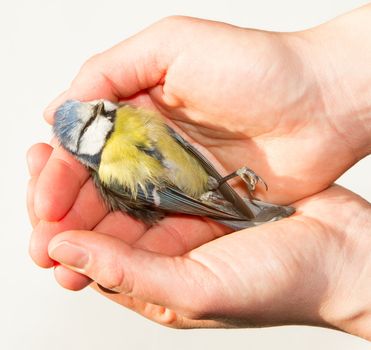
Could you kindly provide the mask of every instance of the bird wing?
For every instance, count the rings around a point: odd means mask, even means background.
[[[120,210],[128,213],[148,223],[153,223],[163,216],[163,212],[174,213],[181,213],[199,216],[206,216],[216,220],[232,220],[236,221],[247,220],[234,210],[233,206],[226,202],[227,205],[215,205],[211,202],[206,202],[195,199],[187,195],[182,191],[174,186],[168,184],[160,188],[156,187],[152,184],[148,184],[145,192],[139,185],[135,199],[128,189],[116,183],[111,183],[109,187],[105,186],[99,179],[98,173],[92,170],[91,174],[96,186],[100,192],[102,197],[110,210]]]
[[[211,201],[202,201],[189,196],[179,189],[171,185],[167,185],[161,188],[154,188],[146,194],[141,193],[138,195],[138,199],[149,202],[151,206],[167,212],[181,213],[193,215],[205,216],[216,219],[232,219],[237,220],[241,219],[240,214],[234,210],[232,205],[223,206],[215,204]]]
[[[167,127],[170,135],[184,148],[195,157],[199,160],[208,175],[219,181],[222,177],[211,163],[197,149],[184,139],[170,127],[168,125]],[[246,204],[244,201],[230,185],[225,181],[218,189],[218,190],[226,200],[230,202],[237,211],[241,215],[246,219],[252,219],[256,216],[254,214]]]

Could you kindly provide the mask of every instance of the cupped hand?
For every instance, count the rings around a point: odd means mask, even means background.
[[[63,219],[55,223],[34,220],[38,242],[46,240],[50,257],[61,264],[55,268],[56,279],[67,288],[80,289],[92,280],[117,293],[113,294],[104,292],[94,284],[96,289],[112,300],[132,309],[159,323],[175,327],[223,327],[260,326],[290,324],[308,324],[339,328],[365,337],[369,337],[363,316],[367,299],[367,278],[371,271],[371,260],[369,253],[371,238],[367,229],[371,212],[369,204],[356,195],[340,187],[335,186],[295,204],[297,212],[294,216],[274,223],[226,235],[222,226],[199,218],[183,216],[168,216],[157,225],[150,228],[121,213],[107,213],[98,198],[87,196],[90,184],[89,180],[83,187],[73,207]],[[37,181],[37,172],[50,155],[50,145],[37,145],[32,148],[29,155],[32,173]],[[34,218],[32,199],[30,195],[29,210]],[[66,231],[51,238],[50,234]],[[363,266],[363,273],[359,274],[359,266]],[[71,230],[71,225],[81,230]],[[350,317],[353,325],[347,324]]]
[[[345,233],[342,227],[358,227],[357,209],[363,214],[368,207],[361,199],[345,190],[335,187],[314,195],[327,187],[362,156],[353,146],[352,140],[344,138],[328,113],[330,101],[321,88],[317,73],[309,69],[298,47],[304,44],[300,34],[290,35],[248,30],[214,22],[176,17],[162,21],[111,49],[94,57],[85,64],[67,92],[58,98],[45,112],[49,123],[56,108],[67,98],[86,100],[101,98],[121,100],[160,111],[168,122],[199,148],[225,173],[247,164],[268,182],[269,192],[258,192],[258,197],[283,204],[290,203],[312,196],[295,204],[299,214],[282,221],[224,236],[228,231],[223,227],[206,219],[175,215],[167,217],[154,227],[149,227],[121,213],[108,213],[94,188],[86,169],[58,146],[36,145],[29,153],[31,179],[28,203],[31,220],[34,226],[30,249],[31,256],[40,266],[50,267],[59,262],[55,269],[56,278],[63,287],[79,290],[93,280],[120,293],[107,296],[161,323],[172,324],[176,327],[258,325],[293,323],[326,324],[341,328],[340,320],[350,310],[335,310],[337,285],[355,282],[341,270],[341,262],[336,261],[343,242],[349,239],[357,243],[354,233]],[[354,256],[351,246],[345,256],[370,266],[365,255]],[[88,251],[88,258],[78,253]]]
[[[342,107],[335,95],[328,96],[323,88],[324,78],[318,73],[328,64],[317,57],[316,51],[306,44],[307,33],[283,34],[244,29],[221,23],[182,17],[172,17],[161,21],[133,37],[104,52],[93,57],[84,65],[67,92],[53,102],[46,112],[47,119],[52,122],[54,110],[68,98],[88,100],[100,98],[115,100],[124,100],[158,110],[191,141],[198,145],[226,173],[247,165],[264,178],[269,185],[269,192],[260,191],[259,198],[286,205],[326,188],[362,156],[352,147],[355,134],[342,133],[340,120],[334,118]]]

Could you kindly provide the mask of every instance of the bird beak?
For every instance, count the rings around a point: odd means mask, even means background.
[[[104,107],[104,103],[105,102],[101,101],[97,103],[96,107],[95,107],[97,112],[96,113],[97,116],[104,113],[105,112]]]

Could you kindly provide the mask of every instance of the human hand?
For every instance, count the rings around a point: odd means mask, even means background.
[[[302,58],[297,56],[297,45],[302,42],[300,36],[283,35],[246,30],[222,24],[182,18],[174,18],[160,23],[109,51],[98,56],[85,65],[67,93],[57,100],[46,115],[49,120],[55,107],[67,98],[85,99],[106,98],[115,100],[130,98],[130,102],[158,109],[193,141],[203,147],[204,152],[228,171],[234,170],[242,165],[249,165],[270,184],[270,192],[258,196],[275,202],[288,203],[319,191],[328,185],[365,153],[365,149],[351,139],[344,141],[333,127],[328,114],[328,97],[319,87],[317,74],[306,70]],[[86,171],[64,151],[57,148],[51,157],[42,164],[35,189],[35,199],[30,195],[30,213],[36,226],[31,243],[31,254],[37,263],[47,268],[53,265],[47,250],[51,240],[57,233],[72,229],[93,229],[105,236],[92,232],[83,236],[86,245],[93,241],[111,249],[109,235],[117,236],[124,242],[146,251],[182,256],[194,248],[219,251],[219,243],[233,238],[226,238],[202,245],[226,233],[224,228],[200,219],[178,216],[169,217],[151,230],[120,213],[108,214],[100,202]],[[133,299],[121,294],[115,298],[152,318],[159,317],[176,317],[175,326],[196,326],[192,318],[202,318],[209,304],[198,310],[193,309],[196,317],[178,307],[175,312],[152,305],[151,300],[135,294]],[[244,319],[257,324],[295,322],[306,323],[319,322],[321,318],[314,318],[299,306],[298,311],[301,321],[290,315],[280,318],[268,312],[265,321],[253,318],[254,313],[247,312]],[[80,289],[90,282],[89,278],[63,266],[58,266],[55,271],[57,280],[67,288]],[[98,275],[89,270],[84,273],[100,282],[102,277],[109,278],[110,267],[102,264]],[[365,134],[362,122],[354,120],[359,136]],[[123,249],[119,259],[127,259],[127,248],[122,243],[118,246]],[[43,145],[36,153],[50,154],[51,149]],[[117,251],[101,250],[102,256]],[[277,231],[283,230],[284,219],[277,227]],[[102,285],[110,287],[116,284],[103,281]],[[209,313],[216,319],[220,317],[210,309]],[[334,99],[332,109],[336,109],[338,102]],[[180,240],[168,239],[179,234]],[[241,319],[234,315],[233,326],[237,321]],[[251,230],[239,234],[250,236]],[[265,231],[265,226],[254,232]],[[334,156],[342,153],[341,160]],[[344,121],[339,119],[340,125],[344,127]],[[173,29],[183,27],[183,32]],[[262,245],[267,243],[262,235]],[[229,247],[233,253],[234,242]],[[313,143],[314,134],[318,143]],[[303,224],[297,228],[305,230]],[[213,325],[226,325],[218,322]]]
[[[362,147],[370,135],[358,117],[363,107],[361,96],[356,96],[361,105],[356,105],[354,95],[356,88],[349,92],[349,86],[343,87],[333,81],[340,78],[350,82],[350,77],[343,77],[343,70],[349,67],[337,67],[333,76],[328,73],[329,60],[334,65],[332,56],[326,61],[329,48],[324,48],[322,27],[300,33],[288,34],[271,33],[239,28],[225,24],[188,18],[175,17],[162,21],[111,49],[90,59],[83,67],[68,91],[55,101],[46,113],[47,119],[51,122],[55,108],[68,98],[89,100],[99,98],[118,100],[129,98],[131,102],[157,109],[174,125],[186,134],[187,138],[195,143],[227,173],[246,165],[253,169],[264,178],[269,185],[269,192],[261,191],[258,195],[261,199],[282,204],[287,204],[324,189],[332,183],[347,169],[368,153],[370,146]],[[311,41],[321,42],[320,48],[313,46]],[[347,100],[352,100],[352,110],[347,105]],[[336,92],[331,84],[336,84]],[[344,50],[349,48],[345,43]]]
[[[82,288],[91,279],[119,294],[103,293],[94,282],[93,287],[112,300],[132,309],[159,323],[175,327],[235,327],[292,324],[305,324],[338,328],[369,339],[371,303],[368,297],[368,286],[370,282],[371,260],[369,253],[371,238],[369,234],[371,206],[359,197],[341,187],[335,186],[295,204],[298,214],[286,219],[224,236],[221,226],[203,221],[195,217],[169,216],[150,229],[121,213],[106,214],[98,198],[93,196],[88,197],[90,184],[86,184],[81,191],[73,207],[61,221],[55,223],[39,222],[35,217],[34,222],[47,237],[50,233],[64,231],[71,227],[85,227],[94,231],[72,230],[58,234],[49,243],[48,249],[51,257],[62,264],[55,268],[56,277],[62,285],[74,289]],[[36,180],[40,170],[47,161],[51,151],[50,145],[37,145],[30,150],[30,169]],[[33,214],[31,195],[29,209]],[[88,256],[81,256],[84,250]],[[85,281],[81,276],[87,276]]]

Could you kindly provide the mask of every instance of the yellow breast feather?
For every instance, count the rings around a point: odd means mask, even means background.
[[[129,106],[123,106],[117,110],[114,130],[107,141],[102,154],[101,161],[98,173],[101,180],[106,185],[114,181],[130,190],[135,198],[139,185],[145,192],[146,184],[152,183],[156,186],[166,183],[172,183],[187,194],[193,197],[198,197],[207,190],[208,175],[195,158],[180,146],[169,134],[164,122],[154,113],[139,109],[135,109]],[[156,149],[162,157],[160,160],[143,151],[143,149]]]

